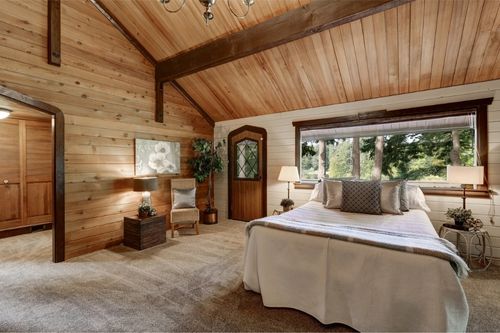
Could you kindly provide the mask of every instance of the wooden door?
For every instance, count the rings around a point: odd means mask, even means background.
[[[228,137],[228,155],[229,159],[228,178],[228,205],[229,212],[228,217],[235,220],[250,221],[261,217],[266,216],[267,204],[267,134],[265,129],[251,126],[244,126],[231,132]]]
[[[10,119],[0,121],[0,149],[1,153],[0,162],[0,230],[22,226],[23,222],[22,213],[22,191],[21,160],[22,151],[20,151],[20,136],[22,136],[19,125],[19,121]]]
[[[41,224],[53,223],[53,142],[52,125],[50,120],[43,120],[5,119],[0,122],[0,147],[1,151],[0,164],[0,230],[4,230]]]

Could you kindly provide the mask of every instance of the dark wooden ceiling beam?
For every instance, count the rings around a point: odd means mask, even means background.
[[[214,121],[202,108],[186,91],[178,82],[174,80],[174,81],[171,82],[172,87],[176,89],[193,107],[194,108],[202,115],[209,124],[213,127],[215,126],[215,122]]]
[[[398,6],[413,0],[343,0],[339,1],[325,0],[313,0],[310,4],[287,12],[281,15],[229,36],[221,38],[192,50],[159,62],[156,68],[156,80],[162,82],[172,81],[181,77],[217,66],[311,35]]]
[[[152,55],[134,36],[104,4],[101,0],[90,0],[93,5],[98,9],[123,36],[156,68],[157,64],[156,60]],[[163,102],[164,102],[163,94],[164,92],[163,81],[161,82],[155,80],[155,121],[162,123],[164,122]],[[202,108],[176,81],[171,81],[172,85],[209,123],[213,128],[214,124],[214,121]],[[60,1],[58,0],[48,0],[51,1]]]
[[[48,63],[57,66],[61,66],[61,5],[60,0],[48,0],[48,42],[47,49]]]

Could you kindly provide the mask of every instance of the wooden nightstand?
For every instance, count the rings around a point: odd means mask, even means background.
[[[158,215],[145,218],[142,219],[136,216],[132,217],[124,217],[124,237],[123,244],[134,249],[141,250],[161,244],[166,242],[166,220],[165,215]]]

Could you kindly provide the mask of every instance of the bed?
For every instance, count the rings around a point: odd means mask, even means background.
[[[347,226],[355,231],[369,229],[379,232],[422,236],[431,239],[440,240],[426,213],[420,210],[411,210],[403,215],[370,215],[344,212],[324,208],[320,202],[311,201],[305,205],[279,216],[268,217],[250,222],[246,228],[246,246],[244,258],[244,275],[243,280],[245,289],[260,293],[265,306],[294,308],[310,314],[323,324],[342,323],[360,331],[465,331],[468,318],[468,305],[457,273],[448,260],[439,257],[375,246],[369,242],[353,242],[346,239],[330,237],[317,233],[298,230],[286,230],[287,227],[305,224],[312,230],[322,230],[337,226]],[[274,223],[285,227],[281,228],[268,227]]]

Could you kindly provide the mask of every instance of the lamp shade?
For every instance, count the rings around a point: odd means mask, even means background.
[[[299,181],[300,179],[298,171],[298,168],[295,166],[282,166],[279,175],[278,180],[281,181],[286,181],[290,182]]]
[[[484,180],[484,166],[474,166],[470,167],[466,166],[447,166],[447,179],[448,183],[461,184],[470,184],[479,185],[483,184]]]
[[[8,115],[10,115],[12,111],[10,109],[2,108],[0,106],[0,119],[4,119],[8,117],[10,116]]]
[[[138,178],[134,178],[133,181],[133,190],[137,192],[154,191],[158,189],[158,182],[157,177],[140,177]]]

